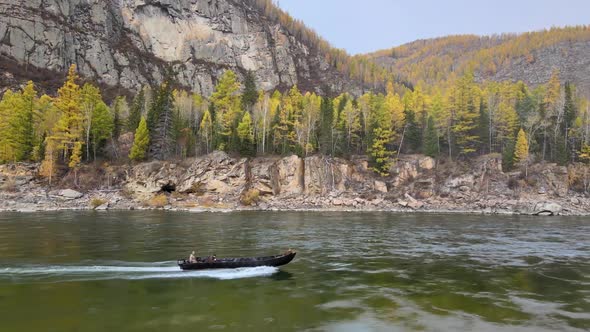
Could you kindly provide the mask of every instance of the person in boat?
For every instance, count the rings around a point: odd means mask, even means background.
[[[195,252],[193,250],[189,257],[189,263],[196,263],[197,261],[195,256]]]

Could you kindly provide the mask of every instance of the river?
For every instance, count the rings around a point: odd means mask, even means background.
[[[246,331],[586,331],[590,329],[590,219],[571,217],[542,218],[503,216],[368,213],[303,213],[271,212],[209,213],[143,212],[64,212],[29,214],[0,214],[0,331],[193,331],[197,330]],[[289,248],[297,249],[298,255],[292,263],[279,269],[267,267],[232,270],[181,272],[174,261],[195,249],[197,255],[252,256],[279,253]]]

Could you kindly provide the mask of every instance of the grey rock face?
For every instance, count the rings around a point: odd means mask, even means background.
[[[298,84],[302,90],[318,90],[320,85],[328,83],[333,91],[355,90],[348,80],[331,68],[322,56],[299,41],[280,26],[272,23],[249,1],[206,0],[3,0],[0,5],[0,54],[22,65],[64,73],[71,64],[76,64],[82,75],[108,85],[121,87],[134,91],[144,84],[161,82],[168,68],[174,69],[176,83],[202,95],[210,96],[218,79],[225,69],[232,69],[242,76],[249,70],[254,72],[259,88],[269,90]]]

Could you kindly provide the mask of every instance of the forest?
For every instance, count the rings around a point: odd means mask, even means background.
[[[99,88],[89,83],[82,85],[73,64],[66,79],[56,96],[39,95],[31,81],[19,91],[6,91],[0,102],[0,162],[36,161],[42,163],[41,173],[49,179],[67,168],[75,173],[83,163],[105,160],[117,163],[178,159],[202,155],[217,150],[243,156],[283,155],[294,154],[305,156],[318,153],[346,158],[356,155],[369,155],[371,169],[386,177],[399,154],[422,153],[436,158],[465,159],[484,154],[502,153],[505,171],[535,162],[547,161],[565,165],[574,162],[590,162],[590,113],[588,101],[579,94],[575,86],[561,80],[556,70],[547,84],[532,88],[522,83],[500,82],[476,83],[470,71],[451,83],[433,87],[396,90],[390,81],[385,93],[368,92],[358,97],[345,93],[333,98],[300,91],[295,85],[288,91],[263,92],[258,90],[251,72],[242,86],[234,72],[227,70],[216,86],[216,90],[210,98],[175,89],[166,81],[158,87],[144,87],[130,100],[123,96],[115,98],[109,105],[103,100]],[[126,150],[121,147],[121,137],[131,137],[132,147]]]
[[[590,40],[590,26],[570,26],[530,32],[519,34],[505,34],[488,36],[462,35],[451,36],[417,41],[389,49],[375,52],[364,56],[374,60],[387,59],[382,65],[391,71],[397,73],[407,81],[432,85],[436,85],[448,80],[454,80],[456,74],[470,70],[484,77],[494,76],[501,69],[509,68],[514,63],[522,59],[529,65],[538,60],[537,51],[550,48],[559,45],[564,45],[562,53],[570,51],[566,48],[578,42],[586,42]]]

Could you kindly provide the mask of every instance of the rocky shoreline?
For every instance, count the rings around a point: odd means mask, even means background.
[[[37,174],[37,164],[2,165],[0,172],[0,212],[34,212],[76,210],[156,210],[198,212],[265,211],[381,211],[403,213],[434,213],[540,215],[590,215],[590,198],[574,190],[572,177],[576,177],[576,170],[549,164],[532,165],[525,179],[520,172],[502,173],[500,158],[494,155],[481,157],[469,165],[436,163],[434,159],[420,155],[402,156],[392,168],[390,177],[383,178],[375,175],[368,167],[367,158],[357,157],[347,160],[317,156],[302,158],[295,156],[246,159],[233,158],[222,152],[216,152],[209,155],[177,163],[157,161],[143,164],[101,168],[98,175],[96,168],[80,175],[80,185],[91,189],[68,189],[68,175],[64,175],[59,187],[52,189]]]

